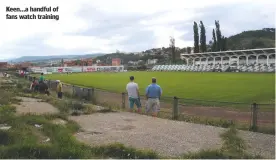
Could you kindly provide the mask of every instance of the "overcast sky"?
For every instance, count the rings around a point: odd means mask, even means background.
[[[176,40],[176,46],[181,47],[193,46],[193,22],[202,20],[205,25],[207,34],[207,40],[211,40],[211,33],[214,26],[214,21],[219,19],[223,36],[230,36],[245,30],[249,30],[260,29],[266,27],[275,27],[275,4],[274,0],[137,0],[47,0],[43,1],[39,0],[0,0],[1,11],[0,28],[0,59],[5,59],[23,56],[46,55],[78,54],[99,53],[109,53],[117,50],[129,52],[132,51],[142,51],[150,48],[159,47],[167,47],[169,44],[169,37],[174,36]],[[38,12],[34,14],[58,14],[60,20],[19,20],[6,19],[6,6],[15,7],[19,7],[24,10],[27,7],[34,7],[49,6],[54,7],[59,6],[58,12],[44,13]],[[10,15],[27,14],[32,14],[34,13],[23,13],[9,12]]]

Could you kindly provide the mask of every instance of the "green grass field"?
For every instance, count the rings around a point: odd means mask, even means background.
[[[135,76],[135,80],[139,85],[142,94],[144,93],[145,89],[151,82],[151,77],[157,77],[157,83],[163,88],[163,96],[176,96],[181,98],[185,98],[220,101],[239,102],[250,103],[254,102],[275,104],[275,74],[261,73],[212,73],[204,72],[206,73],[186,72],[126,72],[124,73],[92,73],[62,74],[58,74],[46,75],[46,79],[50,79],[54,80],[58,79],[65,83],[68,83],[81,86],[99,88],[117,92],[121,92],[125,91],[125,87],[128,82],[131,75]]]

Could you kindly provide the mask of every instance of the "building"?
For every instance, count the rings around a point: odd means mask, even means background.
[[[89,58],[88,59],[74,60],[68,60],[63,62],[63,66],[65,67],[70,66],[92,66],[93,64],[93,59]]]
[[[234,64],[234,63],[238,65],[241,64],[249,65],[250,64],[264,64],[268,65],[272,63],[276,64],[275,63],[275,48],[262,48],[264,49],[259,49],[239,50],[224,51],[216,52],[194,53],[190,54],[181,54],[181,59],[187,62],[186,63],[186,64],[197,65],[205,64],[203,65],[212,64]]]
[[[113,58],[112,61],[112,66],[120,66],[121,64],[121,59],[119,58]]]
[[[161,65],[156,65],[151,69],[154,71],[181,71],[204,72],[271,72],[275,72],[275,48],[263,48],[261,49],[235,50],[228,51],[214,52],[197,53],[187,54],[181,54],[181,58],[184,60],[185,64]]]
[[[6,62],[0,62],[0,69],[7,69],[8,67],[8,63]]]
[[[15,65],[13,64],[8,64],[7,67],[9,69],[15,69]]]
[[[140,60],[136,61],[129,61],[128,64],[131,65],[135,65],[144,64],[144,61],[143,60]]]
[[[148,59],[147,62],[147,64],[156,64],[158,61],[158,59]]]
[[[33,66],[31,62],[21,62],[23,63],[19,63],[15,65],[16,68],[21,70],[25,70],[30,67]]]
[[[76,61],[64,61],[63,64],[64,67],[71,66],[77,66],[76,63]]]
[[[84,66],[92,66],[93,64],[93,59],[92,58],[89,58],[85,59],[81,59],[81,65]]]

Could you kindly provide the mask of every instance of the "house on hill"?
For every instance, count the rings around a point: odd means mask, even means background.
[[[7,69],[8,67],[8,63],[6,62],[0,62],[0,69]]]

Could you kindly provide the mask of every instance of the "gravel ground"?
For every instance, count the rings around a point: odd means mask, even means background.
[[[19,114],[24,114],[28,113],[39,114],[56,113],[60,112],[58,110],[58,109],[51,105],[51,104],[43,102],[39,102],[42,100],[32,98],[22,97],[17,97],[17,98],[22,100],[22,102],[20,102],[20,105],[14,105],[16,108],[16,112]]]
[[[240,131],[239,134],[240,137],[246,142],[247,146],[247,151],[252,154],[261,155],[268,158],[272,158],[275,159],[275,135],[271,135],[259,133],[254,132]]]
[[[163,119],[155,118],[148,116],[125,112],[119,112],[115,113],[98,113],[90,115],[75,116],[71,116],[70,119],[75,121],[80,124],[83,130],[75,135],[79,140],[87,144],[94,145],[102,145],[117,142],[123,143],[128,146],[132,146],[136,148],[147,149],[151,149],[162,155],[173,156],[177,156],[189,152],[194,152],[203,149],[216,149],[221,147],[222,141],[219,135],[225,131],[226,129],[210,126]],[[268,158],[275,158],[274,148],[275,136],[263,134],[241,131],[240,134],[245,140],[251,148],[247,150],[251,153],[256,153]]]
[[[211,127],[213,126],[206,126],[197,124],[185,123],[177,121],[155,118],[148,116],[124,112],[117,113],[96,114],[80,116],[74,116],[69,118],[80,124],[84,132],[76,134],[77,139],[89,144],[96,145],[108,144],[114,142],[119,142],[128,146],[132,146],[136,148],[147,149],[151,149],[161,154],[169,156],[175,156],[183,154],[183,153],[199,151],[201,149],[209,149],[220,148],[222,143],[221,138],[218,136],[226,129]]]

